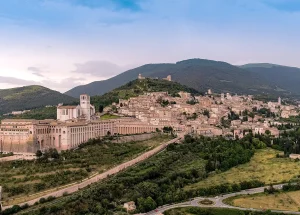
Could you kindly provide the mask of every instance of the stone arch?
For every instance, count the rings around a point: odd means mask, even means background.
[[[44,140],[42,138],[41,143],[41,149],[44,149],[45,145],[44,147]]]
[[[58,145],[60,149],[61,147],[61,135],[59,135]]]

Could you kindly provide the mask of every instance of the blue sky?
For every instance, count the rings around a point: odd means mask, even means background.
[[[174,62],[190,58],[201,58],[225,61],[234,64],[241,64],[255,62],[266,62],[300,67],[299,57],[300,53],[300,0],[148,0],[10,0],[0,2],[0,88],[14,87],[32,84],[40,84],[63,92],[77,85],[108,78],[128,69],[148,63]]]

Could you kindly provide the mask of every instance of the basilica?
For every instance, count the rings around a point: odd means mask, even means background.
[[[38,150],[45,150],[51,148],[55,148],[59,151],[75,148],[79,145],[93,138],[101,138],[109,134],[119,134],[123,135],[154,132],[158,129],[162,129],[162,127],[144,123],[137,119],[130,117],[124,117],[116,119],[104,120],[99,119],[95,114],[95,107],[90,104],[90,96],[85,94],[80,96],[80,104],[76,106],[65,106],[61,104],[57,106],[57,119],[36,120],[32,119],[3,119],[0,126],[0,151],[5,153],[12,152],[15,154],[34,153]]]

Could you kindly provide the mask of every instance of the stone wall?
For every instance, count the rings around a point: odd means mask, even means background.
[[[6,157],[0,158],[0,163],[3,162],[18,160],[31,160],[36,159],[36,158],[35,154],[27,153],[25,153],[21,155],[15,155]]]
[[[147,140],[160,135],[159,133],[148,133],[146,134],[141,134],[125,136],[121,136],[116,138],[117,139],[112,140],[112,142],[117,143],[123,143],[133,141],[142,141]]]

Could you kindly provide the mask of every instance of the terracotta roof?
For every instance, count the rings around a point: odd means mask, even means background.
[[[77,106],[59,106],[58,109],[76,109]]]

